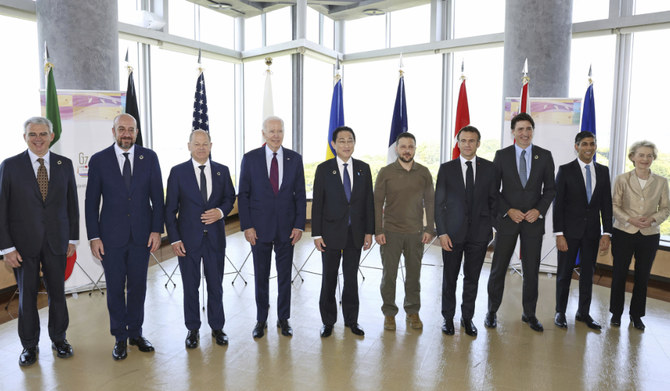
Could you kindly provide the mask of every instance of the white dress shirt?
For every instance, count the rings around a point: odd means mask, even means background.
[[[283,147],[279,146],[281,147],[277,150],[277,156],[276,156],[278,164],[278,189],[280,189],[282,184],[283,174]],[[274,153],[266,144],[265,147],[268,178],[270,177],[271,165],[273,154]]]
[[[120,172],[123,176],[123,167],[125,163],[125,158],[124,153],[128,153],[128,159],[130,163],[131,175],[132,175],[134,163],[134,154],[135,144],[127,151],[125,151],[119,147],[117,143],[115,143],[114,146],[115,151],[119,165]]]
[[[472,161],[473,177],[473,183],[474,185],[474,180],[476,177],[476,157],[473,157],[472,160],[468,160],[461,155],[460,154],[459,159],[460,159],[462,172],[464,182],[467,186],[466,179],[467,171],[467,167],[466,162],[470,161],[471,163]]]
[[[342,160],[339,156],[336,156],[336,160],[338,164],[338,168],[342,182],[344,179],[344,166],[345,162],[348,165],[347,168],[349,175],[351,186],[351,190],[353,190],[353,166],[352,162],[353,163],[351,158],[346,162]]]

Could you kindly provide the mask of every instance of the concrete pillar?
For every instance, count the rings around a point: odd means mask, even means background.
[[[505,18],[504,71],[503,91],[504,97],[520,95],[522,72],[524,59],[528,58],[530,82],[530,97],[566,97],[569,92],[569,80],[570,58],[572,15],[572,0],[554,1],[520,0],[507,0]]]
[[[55,79],[58,89],[103,90],[119,90],[118,21],[118,10],[117,1],[103,0],[36,0],[36,7],[40,60],[39,69],[43,69],[44,43],[46,39],[51,61],[55,67]],[[42,86],[44,89],[44,81],[42,77]]]

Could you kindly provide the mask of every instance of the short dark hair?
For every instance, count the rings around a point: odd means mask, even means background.
[[[408,132],[403,132],[399,134],[398,135],[396,139],[396,143],[402,138],[409,138],[413,140],[416,145],[416,139],[414,135]]]
[[[464,127],[459,130],[456,136],[456,139],[459,140],[461,133],[465,132],[469,132],[476,133],[477,135],[477,140],[479,141],[481,140],[481,136],[480,132],[476,127],[468,125]]]
[[[583,139],[588,138],[593,138],[595,142],[596,141],[597,141],[596,137],[592,132],[588,131],[581,131],[575,135],[575,144],[579,144]]]
[[[346,131],[351,133],[353,137],[354,141],[356,141],[355,133],[354,132],[350,127],[346,126],[339,126],[341,127],[337,127],[333,132],[332,137],[332,141],[335,142],[337,138],[339,133],[343,131]]]
[[[514,130],[515,128],[516,123],[520,121],[528,121],[530,122],[533,129],[535,128],[535,124],[533,119],[529,114],[525,113],[520,113],[516,115],[516,116],[512,118],[511,123],[511,129]]]

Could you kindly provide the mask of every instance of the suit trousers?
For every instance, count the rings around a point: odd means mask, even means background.
[[[292,264],[294,247],[288,238],[284,241],[275,240],[274,242],[257,242],[252,248],[255,278],[255,292],[257,311],[257,322],[267,322],[269,303],[269,282],[272,251],[274,247],[278,287],[277,310],[278,319],[285,320],[290,318],[291,284],[291,268]]]
[[[40,286],[40,265],[48,295],[49,309],[48,331],[51,341],[60,341],[66,338],[66,331],[69,324],[69,319],[64,288],[64,280],[66,264],[66,254],[57,255],[52,252],[45,235],[39,255],[35,257],[22,256],[23,261],[20,268],[13,268],[19,291],[19,306],[18,329],[20,340],[24,348],[31,348],[38,345],[40,334],[40,323],[37,305],[37,297]]]
[[[359,304],[357,277],[361,252],[361,248],[354,245],[351,227],[348,227],[347,241],[344,249],[335,249],[327,247],[322,254],[322,261],[323,271],[319,305],[322,321],[324,325],[333,326],[337,319],[337,305],[335,295],[338,282],[340,259],[342,260],[343,279],[344,279],[342,294],[342,308],[344,323],[347,325],[357,324],[358,320]]]
[[[386,244],[380,246],[380,250],[383,268],[383,273],[380,288],[383,304],[381,308],[384,315],[394,317],[399,311],[395,302],[396,292],[396,285],[400,256],[404,256],[406,273],[404,306],[405,314],[411,314],[418,313],[420,309],[420,275],[424,246],[422,242],[423,233],[400,233],[384,231],[386,239]]]
[[[578,312],[584,316],[589,314],[592,295],[592,287],[596,261],[599,245],[599,237],[594,238],[584,238],[576,239],[566,238],[568,249],[566,252],[558,251],[556,286],[556,312],[565,313],[567,305],[572,276],[578,252],[580,257],[579,296]]]
[[[212,330],[221,330],[225,323],[225,317],[222,298],[223,290],[222,286],[225,261],[225,248],[222,252],[217,250],[211,238],[205,234],[198,248],[188,248],[185,257],[179,257],[179,266],[182,278],[184,293],[183,301],[185,326],[189,330],[198,330],[201,325],[200,314],[199,291],[201,276],[200,265],[203,265],[207,288],[207,313],[208,323]]]
[[[521,231],[521,226],[527,222],[518,223],[516,231],[510,233],[497,231],[496,242],[488,284],[488,312],[496,313],[502,301],[505,281],[511,257],[516,246],[517,238],[520,237],[521,245],[520,255],[523,272],[522,301],[523,313],[527,316],[535,316],[538,293],[538,277],[542,243],[542,234],[532,235]]]
[[[110,331],[117,341],[124,341],[128,338],[137,338],[142,336],[142,327],[144,319],[144,307],[149,256],[149,248],[145,245],[138,245],[131,242],[125,246],[119,247],[106,247],[102,264],[104,269],[107,291],[107,302],[110,318]]]
[[[478,282],[486,254],[488,242],[475,242],[467,241],[463,243],[453,243],[452,251],[448,251],[442,250],[442,256],[444,265],[443,270],[442,295],[442,316],[447,320],[453,319],[455,313],[456,301],[455,293],[462,260],[463,260],[463,270],[464,274],[461,310],[461,317],[465,320],[470,320],[474,317],[475,303],[478,290]]]
[[[646,304],[647,288],[652,265],[659,245],[660,234],[644,236],[640,232],[630,234],[615,228],[612,236],[613,273],[610,300],[610,312],[614,315],[622,316],[624,306],[626,282],[632,257],[635,256],[634,275],[634,283],[629,312],[630,316],[643,317],[646,311]]]

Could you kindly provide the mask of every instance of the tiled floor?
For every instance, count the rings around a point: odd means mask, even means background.
[[[498,314],[499,326],[493,330],[483,328],[489,265],[485,265],[481,278],[475,320],[480,336],[469,338],[458,326],[454,337],[441,334],[440,289],[442,268],[439,248],[431,247],[426,254],[422,271],[422,331],[412,330],[405,324],[402,308],[396,320],[399,328],[394,332],[384,331],[379,290],[381,271],[379,253],[375,247],[364,262],[359,275],[361,306],[359,322],[366,331],[365,337],[356,337],[339,321],[332,336],[326,339],[319,338],[320,319],[318,307],[320,276],[306,272],[294,282],[291,320],[295,337],[285,338],[271,326],[264,338],[255,341],[250,335],[256,319],[251,258],[241,272],[248,285],[238,278],[232,286],[233,274],[224,279],[224,302],[227,320],[225,330],[231,339],[228,348],[213,344],[204,314],[200,348],[185,350],[180,279],[177,272],[177,286],[164,286],[166,279],[159,267],[150,267],[144,333],[157,349],[155,353],[141,353],[131,346],[127,360],[115,362],[110,355],[115,340],[109,334],[109,323],[104,296],[83,294],[69,299],[70,323],[68,338],[75,348],[75,356],[65,360],[54,357],[46,331],[47,310],[40,310],[43,330],[38,363],[28,368],[20,368],[17,362],[21,347],[16,331],[16,320],[0,325],[0,390],[134,390],[138,389],[177,390],[227,389],[234,390],[488,390],[670,390],[670,303],[649,299],[644,333],[633,329],[625,318],[621,328],[609,328],[607,308],[610,289],[595,285],[591,315],[605,326],[602,332],[593,332],[581,324],[574,325],[573,315],[577,304],[577,282],[573,280],[568,312],[569,330],[560,330],[553,325],[554,291],[555,279],[541,274],[538,316],[545,326],[545,333],[536,333],[520,321],[521,278],[516,274],[508,274],[504,301]],[[239,232],[228,237],[228,255],[239,268],[249,249]],[[313,248],[311,240],[305,236],[296,249],[295,262],[299,267]],[[322,267],[316,253],[305,268],[318,273]],[[162,265],[170,272],[176,264],[176,259],[170,259]],[[276,319],[274,304],[270,311],[269,325],[273,326]],[[403,287],[399,280],[397,302],[402,303]],[[271,282],[271,300],[276,297],[276,282]]]

